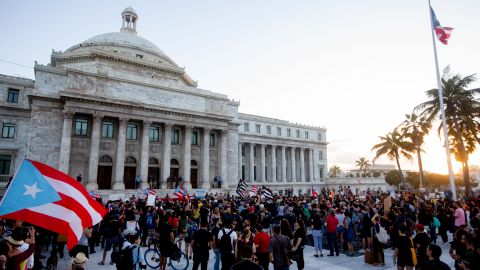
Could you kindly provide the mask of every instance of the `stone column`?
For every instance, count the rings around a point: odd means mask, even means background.
[[[73,113],[64,111],[64,120],[62,134],[60,153],[59,168],[59,170],[67,174],[69,173],[69,164],[71,144],[72,126]]]
[[[164,123],[164,128],[163,147],[162,164],[161,179],[160,188],[165,189],[167,189],[167,179],[169,178],[170,174],[171,149],[171,142],[172,124],[168,123]]]
[[[308,149],[309,159],[309,180],[310,182],[314,182],[314,178],[313,157],[313,149],[311,148]]]
[[[141,189],[148,188],[148,177],[149,155],[149,150],[150,130],[151,122],[147,121],[143,121],[142,142],[141,149],[140,166],[141,188]]]
[[[273,145],[271,147],[271,175],[270,177],[272,182],[276,182],[277,181],[276,164],[276,147],[277,146]]]
[[[254,182],[254,168],[255,164],[254,160],[255,158],[254,153],[254,149],[255,145],[251,143],[249,145],[249,177],[248,182]]]
[[[124,171],[125,153],[126,131],[128,119],[119,118],[119,124],[116,154],[115,171],[115,181],[113,185],[114,190],[125,190],[124,177]]]
[[[91,137],[91,143],[89,161],[88,178],[88,182],[86,186],[87,190],[92,191],[98,189],[97,177],[99,156],[99,150],[100,130],[102,117],[95,115],[93,117],[93,121]]]
[[[305,158],[304,153],[305,149],[304,148],[300,148],[300,182],[305,182]]]
[[[286,152],[286,148],[285,146],[281,146],[281,164],[282,168],[281,169],[281,175],[280,180],[281,182],[285,181],[286,183],[287,179],[287,167]]]
[[[295,151],[295,147],[291,147],[291,168],[292,182],[297,182],[298,180],[296,174],[296,160]]]
[[[221,131],[220,144],[220,156],[219,154],[220,159],[219,163],[220,167],[220,169],[219,173],[222,180],[222,188],[224,188],[228,187],[227,180],[227,140],[228,130],[226,129]]]
[[[183,151],[183,171],[182,176],[183,174],[184,187],[187,191],[192,189],[191,180],[191,150],[191,146],[192,126],[185,126],[184,130]]]
[[[210,184],[209,165],[209,161],[210,157],[209,156],[210,147],[209,140],[209,136],[211,129],[209,128],[204,128],[203,134],[202,147],[202,180],[201,187],[206,190],[210,189]]]
[[[238,171],[239,179],[232,179],[236,181],[240,179],[241,177],[242,179],[242,168],[243,164],[242,159],[242,143],[239,143],[238,150]]]
[[[261,182],[265,182],[266,179],[265,174],[266,157],[265,148],[266,146],[262,144],[260,146],[260,169],[259,171],[260,175],[259,179]]]

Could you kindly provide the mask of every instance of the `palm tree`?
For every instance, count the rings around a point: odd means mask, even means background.
[[[376,149],[375,159],[374,157],[373,161],[377,160],[381,156],[385,155],[391,160],[396,160],[398,170],[401,176],[403,187],[405,184],[405,178],[403,175],[400,164],[400,157],[402,156],[411,161],[413,155],[409,154],[414,152],[415,148],[414,144],[410,141],[406,139],[405,135],[401,133],[395,128],[393,131],[384,136],[379,136],[381,142],[377,144],[372,147],[372,151]]]
[[[421,152],[424,152],[421,148],[424,142],[424,138],[429,132],[431,128],[431,122],[427,120],[425,116],[420,116],[414,113],[411,114],[406,114],[406,119],[401,123],[399,127],[406,137],[409,138],[414,145],[416,150],[418,163],[419,173],[420,188],[424,187],[423,186],[423,169],[421,156]]]
[[[342,172],[339,166],[335,165],[333,165],[330,169],[329,173],[332,178],[335,178]]]
[[[367,170],[368,170],[371,165],[369,160],[368,160],[364,157],[359,157],[359,160],[356,161],[356,166],[359,167],[359,171],[361,171],[363,170],[365,176]]]
[[[480,93],[480,88],[468,89],[468,86],[476,80],[476,75],[474,74],[464,77],[459,74],[451,75],[449,67],[446,67],[442,77],[442,90],[447,129],[448,139],[451,143],[451,149],[454,154],[457,161],[461,162],[463,171],[463,176],[467,193],[471,194],[471,185],[469,175],[469,155],[475,151],[477,145],[480,141],[479,135],[480,131],[480,102],[477,98]],[[438,89],[432,89],[425,92],[429,100],[418,105],[415,110],[420,112],[430,122],[440,116],[440,106],[438,93]],[[442,128],[440,123],[439,131]]]

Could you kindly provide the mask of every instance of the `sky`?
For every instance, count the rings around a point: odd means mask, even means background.
[[[34,79],[33,64],[49,64],[52,49],[63,51],[95,35],[119,31],[121,24],[121,11],[130,5],[139,15],[137,26],[138,34],[156,44],[205,89],[225,94],[230,98],[240,102],[240,112],[277,118],[327,128],[329,166],[338,165],[344,170],[352,168],[360,156],[373,160],[372,146],[379,142],[378,136],[385,135],[402,122],[415,106],[427,100],[425,91],[437,87],[427,0],[407,0],[397,1],[375,0],[312,1],[256,0],[229,1],[221,0],[160,1],[108,0],[100,1],[4,0],[0,2],[2,20],[0,50],[0,73]],[[441,24],[455,28],[448,46],[438,44],[438,56],[441,69],[450,64],[452,72],[467,75],[480,72],[480,15],[480,0],[432,0],[432,5]],[[445,151],[435,129],[425,142],[423,159],[424,170],[447,174]],[[402,160],[402,168],[417,170],[415,159],[411,161]],[[480,150],[470,156],[470,163],[480,165]],[[380,158],[376,164],[395,164],[385,158]],[[480,88],[480,80],[470,86]],[[458,163],[453,163],[456,172],[460,167]]]

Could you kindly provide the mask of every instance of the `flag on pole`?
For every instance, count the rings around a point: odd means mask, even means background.
[[[261,196],[262,194],[268,202],[269,201],[273,200],[273,193],[269,189],[264,186],[262,186],[261,192]]]
[[[318,195],[318,194],[315,187],[312,186],[311,190],[312,196],[313,197],[317,197]]]
[[[247,188],[247,185],[244,180],[240,179],[238,184],[237,187],[236,192],[243,200],[245,197],[244,192]]]
[[[181,199],[183,198],[185,194],[185,191],[181,186],[180,184],[175,190],[174,195]]]
[[[93,199],[82,185],[70,176],[47,165],[31,160],[24,160],[21,164],[18,171],[15,175],[0,204],[0,218],[21,220],[57,233],[67,235],[67,246],[70,250],[77,244],[81,237],[84,229],[92,226],[100,222],[106,213],[106,209],[100,204]]]
[[[442,27],[434,12],[432,7],[430,7],[433,28],[438,39],[441,43],[447,45],[452,32],[454,28],[448,27]]]

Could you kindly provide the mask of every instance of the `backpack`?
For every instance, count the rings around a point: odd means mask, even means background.
[[[111,257],[111,261],[116,264],[117,268],[117,270],[130,270],[134,269],[134,265],[139,262],[133,262],[133,256],[132,251],[136,247],[132,245],[122,250],[115,249],[112,253]],[[139,257],[140,248],[138,251],[137,257]],[[121,248],[120,246],[119,249]]]
[[[383,244],[387,244],[389,238],[387,233],[385,229],[381,226],[379,226],[379,231],[376,235],[379,242]]]
[[[146,224],[148,229],[153,229],[155,227],[154,222],[154,218],[153,214],[149,213],[148,215],[147,213]]]
[[[230,235],[233,231],[233,229],[231,229],[227,234],[223,228],[222,229],[223,234],[220,240],[220,247],[221,255],[224,256],[223,254],[228,255],[230,255],[232,252],[232,245]],[[227,258],[226,256],[225,258]]]
[[[438,228],[442,225],[441,224],[437,217],[433,217],[433,227]]]

